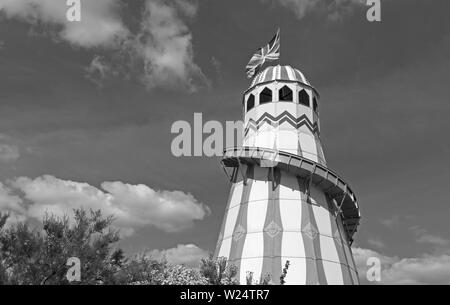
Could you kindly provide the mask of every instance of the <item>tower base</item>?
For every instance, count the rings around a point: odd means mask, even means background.
[[[278,168],[263,168],[256,165],[240,164],[239,168],[233,170],[232,184],[225,215],[215,253],[215,257],[225,257],[238,268],[238,278],[241,284],[247,284],[247,275],[251,272],[254,282],[262,282],[270,277],[272,283],[278,284],[284,267],[288,260],[290,264],[285,279],[285,284],[359,284],[356,268],[346,231],[335,201],[320,188],[311,183],[310,179],[303,178]]]

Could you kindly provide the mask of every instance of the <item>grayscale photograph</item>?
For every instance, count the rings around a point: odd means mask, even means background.
[[[265,304],[298,295],[297,285],[450,285],[450,136],[450,2],[446,0],[17,0],[0,0],[0,286],[49,286],[80,286],[140,286],[143,295],[165,295],[169,304]]]

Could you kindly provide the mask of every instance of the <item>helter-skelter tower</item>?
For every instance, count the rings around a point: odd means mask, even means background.
[[[352,255],[351,246],[360,218],[356,197],[347,183],[327,167],[321,142],[318,103],[320,95],[300,71],[289,66],[268,66],[255,76],[249,88],[245,91],[243,100],[244,122],[243,146],[225,149],[221,163],[231,182],[231,189],[215,253],[215,257],[225,257],[238,268],[238,278],[241,284],[246,284],[247,273],[252,271],[254,280],[260,282],[269,274],[276,285],[287,260],[290,264],[285,279],[286,284],[359,284],[355,263]]]

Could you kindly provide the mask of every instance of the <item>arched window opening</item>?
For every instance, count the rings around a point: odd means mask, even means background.
[[[247,112],[253,108],[254,108],[255,102],[255,98],[253,94],[250,94],[247,100],[246,109]]]
[[[267,103],[272,101],[272,91],[270,89],[266,88],[264,88],[264,89],[260,94],[260,99],[259,104],[262,104]]]
[[[310,97],[306,90],[302,89],[299,93],[299,104],[301,104],[305,106],[310,107]]]
[[[285,84],[279,91],[279,101],[293,101],[293,93],[291,89],[287,86]]]
[[[318,110],[318,106],[317,101],[315,96],[313,99],[313,108],[314,112],[316,112],[317,114]]]

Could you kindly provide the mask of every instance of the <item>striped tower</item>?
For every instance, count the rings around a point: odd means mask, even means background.
[[[318,93],[300,71],[289,66],[277,66],[267,67],[254,78],[250,87],[244,94],[244,134],[243,147],[226,148],[221,163],[231,182],[231,188],[227,206],[215,253],[215,257],[225,257],[238,268],[238,280],[245,285],[248,272],[253,273],[253,281],[260,282],[269,274],[273,283],[278,283],[287,260],[290,264],[285,280],[286,284],[358,284],[358,277],[350,246],[360,218],[357,201],[348,184],[327,167],[319,135]]]

